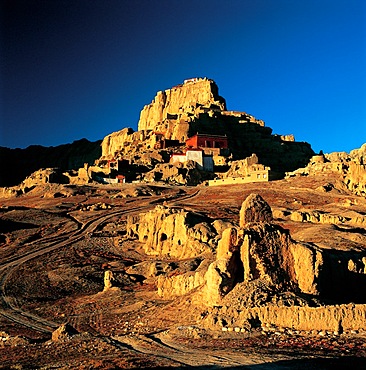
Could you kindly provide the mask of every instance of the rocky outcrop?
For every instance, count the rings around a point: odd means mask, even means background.
[[[225,100],[218,95],[218,88],[214,81],[206,78],[194,78],[196,79],[186,80],[183,84],[164,91],[159,91],[152,102],[144,107],[140,114],[140,119],[138,125],[138,130],[152,130],[162,132],[167,139],[177,139],[180,141],[187,139],[187,123],[194,117],[207,110],[216,110],[221,111],[226,110]]]
[[[211,252],[215,242],[216,232],[208,219],[201,215],[180,209],[176,209],[163,206],[158,206],[153,210],[137,217],[129,216],[127,220],[127,235],[138,238],[143,244],[145,252],[150,255],[162,256],[178,258],[188,258]]]
[[[320,250],[304,243],[297,243],[291,239],[288,231],[273,223],[273,218],[270,206],[258,194],[251,194],[244,200],[240,213],[240,228],[228,228],[223,232],[222,237],[218,244],[216,259],[209,267],[205,277],[206,281],[206,300],[213,306],[221,304],[225,296],[238,284],[251,284],[251,282],[259,281],[271,291],[282,291],[301,292],[319,296],[321,289],[319,285],[320,277],[320,272],[323,267],[323,257]]]
[[[145,136],[135,137],[133,128],[126,128],[119,131],[111,133],[104,138],[101,145],[102,151],[102,158],[113,158],[116,152],[120,151],[129,144],[136,140],[141,141],[145,140]]]
[[[337,174],[340,178],[344,186],[357,195],[364,196],[366,195],[366,144],[362,144],[361,148],[353,150],[348,154],[344,152],[338,152],[322,155],[313,156],[310,160],[306,167],[297,170],[286,174],[286,177],[303,176],[316,176],[322,174],[331,172]],[[329,184],[333,187],[335,185]]]
[[[363,144],[360,149],[356,149],[350,152],[350,161],[347,173],[344,180],[348,188],[358,195],[366,196],[366,144]]]
[[[39,185],[52,184],[52,183],[61,184],[69,184],[69,178],[65,175],[58,169],[50,168],[37,170],[26,178],[22,183],[17,186],[0,188],[0,197],[8,198],[21,195],[30,191],[34,188]]]
[[[153,211],[137,216],[129,216],[127,222],[127,236],[137,237],[142,244],[146,253],[160,257],[189,258],[209,253],[215,251],[215,260],[209,263],[201,264],[199,268],[182,273],[161,273],[157,279],[158,293],[161,297],[168,298],[172,296],[183,295],[196,288],[204,285],[205,300],[209,306],[221,305],[228,293],[238,286],[254,285],[258,283],[270,292],[300,292],[317,296],[325,289],[322,284],[325,263],[322,251],[315,246],[296,242],[291,239],[288,231],[273,223],[271,207],[257,194],[250,194],[243,203],[240,212],[239,228],[219,220],[212,222],[205,217],[184,210],[158,206]]]
[[[110,134],[104,138],[101,145],[102,149],[102,159],[123,158],[132,159],[136,153],[155,153],[153,150],[156,143],[157,137],[153,131],[141,130],[136,132],[131,128],[126,128],[124,129]]]
[[[44,197],[63,196],[67,197],[70,191],[61,185],[84,185],[93,182],[93,180],[95,173],[99,173],[103,170],[94,166],[89,166],[86,164],[77,171],[67,171],[63,172],[60,168],[47,168],[36,171],[26,178],[18,186],[0,188],[0,197],[7,198],[15,197],[27,193],[32,190],[37,186],[41,187],[47,184],[59,184],[60,186],[58,190],[52,189],[56,192],[49,191],[51,192],[45,191],[43,195]]]
[[[275,295],[282,294],[290,294],[290,301],[286,304],[307,305],[307,301],[300,298],[299,293],[304,293],[310,297],[319,297],[329,299],[340,303],[349,302],[364,302],[366,296],[357,288],[366,285],[366,254],[362,249],[348,250],[322,249],[313,243],[297,242],[291,238],[289,232],[273,222],[271,208],[261,197],[252,193],[243,203],[240,213],[240,227],[229,228],[224,231],[218,244],[215,261],[210,265],[206,274],[205,300],[212,306],[218,306],[235,301],[239,308],[265,304],[278,300]],[[342,226],[351,232],[355,228]],[[304,221],[302,214],[300,221]]]

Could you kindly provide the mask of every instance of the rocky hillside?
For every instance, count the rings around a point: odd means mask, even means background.
[[[345,152],[335,152],[323,155],[323,154],[312,157],[307,166],[287,174],[287,177],[300,176],[321,176],[325,173],[332,172],[337,175],[339,179],[336,184],[329,184],[325,190],[330,190],[336,187],[344,187],[356,194],[362,196],[366,196],[366,144],[362,144],[361,148],[352,150],[349,154]]]
[[[307,164],[314,152],[308,143],[295,141],[293,135],[273,135],[271,128],[265,126],[264,122],[244,112],[227,111],[225,101],[218,93],[218,87],[214,81],[206,78],[194,78],[186,81],[182,84],[164,91],[159,91],[151,103],[145,106],[141,112],[137,132],[127,129],[113,133],[104,138],[102,145],[102,158],[109,159],[118,156],[130,159],[138,153],[153,153],[156,140],[156,134],[162,135],[167,140],[175,140],[184,146],[187,139],[197,133],[215,135],[227,135],[228,143],[233,159],[243,159],[255,153],[263,165],[270,166],[273,171],[281,172],[292,171]]]
[[[84,166],[84,163],[93,164],[96,159],[100,157],[101,153],[100,141],[90,142],[85,139],[81,139],[72,143],[53,147],[46,147],[33,145],[25,149],[11,149],[0,146],[0,187],[13,186],[18,184],[35,171],[43,168],[56,167],[65,170],[77,169]]]

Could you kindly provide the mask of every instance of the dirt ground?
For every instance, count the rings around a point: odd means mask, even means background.
[[[305,209],[343,217],[366,216],[366,200],[340,189],[321,191],[322,186],[338,179],[304,177],[265,183],[212,187],[184,187],[128,184],[117,186],[70,186],[67,197],[61,196],[56,185],[39,187],[22,196],[0,200],[0,369],[116,369],[139,368],[179,368],[192,367],[202,369],[229,368],[240,369],[321,369],[366,368],[366,334],[357,332],[340,335],[312,335],[300,333],[264,333],[257,328],[245,333],[209,331],[200,327],[198,318],[204,314],[204,309],[192,301],[189,294],[174,300],[164,300],[157,295],[157,286],[143,275],[127,273],[128,268],[154,258],[145,254],[141,244],[125,235],[127,215],[145,212],[162,203],[201,212],[214,219],[237,220],[242,202],[251,193],[259,193],[274,210],[287,213]],[[285,217],[276,219],[276,223],[289,230],[293,239],[315,243],[323,248],[361,251],[366,248],[366,230],[359,226],[342,227],[329,223],[296,222]],[[51,340],[52,333],[63,323],[69,323],[78,333]],[[118,278],[114,287],[103,292],[105,270],[111,270]],[[177,266],[185,261],[159,260]]]

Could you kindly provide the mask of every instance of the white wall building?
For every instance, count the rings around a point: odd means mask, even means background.
[[[210,155],[205,155],[205,153],[200,148],[199,150],[195,149],[187,149],[185,153],[181,153],[173,154],[170,161],[173,164],[179,163],[179,162],[183,163],[188,161],[190,160],[194,161],[197,165],[197,168],[201,170],[209,171],[213,171],[214,167],[213,157]]]

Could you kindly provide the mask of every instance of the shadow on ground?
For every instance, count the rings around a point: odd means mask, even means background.
[[[269,370],[273,369],[280,370],[290,369],[301,370],[341,370],[348,369],[357,370],[366,369],[366,358],[354,357],[344,356],[346,357],[330,358],[315,358],[301,359],[283,360],[255,365],[247,365],[231,367],[222,367],[217,365],[192,367],[194,369],[201,369],[205,370],[216,369],[249,370]],[[148,368],[151,370],[163,369],[168,370],[168,369],[181,370],[186,369],[186,367],[159,367],[157,368]]]

